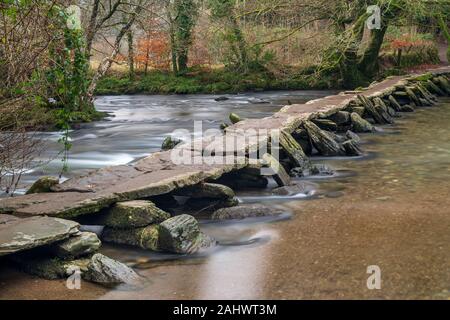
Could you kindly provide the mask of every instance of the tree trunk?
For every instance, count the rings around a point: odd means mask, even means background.
[[[133,36],[133,32],[131,28],[127,31],[128,52],[128,57],[129,75],[130,79],[132,79],[133,80],[135,76],[134,59],[134,51]]]
[[[94,100],[94,96],[97,85],[99,79],[104,76],[111,66],[114,60],[119,52],[120,48],[120,44],[123,38],[127,33],[130,29],[134,23],[138,14],[142,11],[142,0],[136,5],[136,6],[128,21],[122,28],[116,37],[113,47],[113,50],[109,57],[104,58],[101,62],[98,68],[96,73],[91,81],[88,89],[87,94],[88,99],[92,102]]]
[[[358,67],[362,74],[371,79],[379,70],[379,53],[389,24],[385,20],[385,22],[381,29],[377,29],[371,30],[371,32],[369,44],[360,60]]]
[[[90,57],[93,41],[97,30],[97,19],[99,11],[100,0],[95,0],[93,4],[93,6],[88,26],[86,33],[86,54]]]

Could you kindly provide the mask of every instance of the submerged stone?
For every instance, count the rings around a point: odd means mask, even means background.
[[[213,99],[217,102],[225,101],[229,100],[229,98],[224,96],[220,96],[220,97]]]
[[[105,216],[101,220],[101,224],[113,228],[123,228],[144,227],[154,223],[159,223],[171,217],[170,214],[160,209],[151,201],[136,200],[134,201],[120,202],[115,204]]]
[[[244,204],[239,206],[231,208],[226,208],[220,209],[213,213],[211,217],[212,220],[220,220],[243,219],[253,217],[273,216],[277,216],[286,212],[282,210],[272,207],[266,206],[259,204]]]
[[[52,191],[52,187],[59,184],[59,178],[55,177],[47,176],[43,177],[42,177],[35,182],[29,189],[26,193],[27,194],[47,193]]]
[[[215,245],[215,240],[201,232],[198,221],[194,217],[184,214],[164,221],[160,226],[160,245],[162,249],[170,252],[182,254],[189,254],[197,252]]]
[[[290,186],[280,187],[272,190],[273,195],[286,196],[290,196],[298,194],[308,194],[316,188],[313,185],[302,182],[299,182],[295,184]]]

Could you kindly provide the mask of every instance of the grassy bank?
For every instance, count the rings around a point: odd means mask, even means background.
[[[298,71],[292,70],[285,72],[279,75],[265,71],[254,71],[245,73],[227,70],[223,69],[205,69],[193,70],[183,75],[175,76],[172,72],[155,70],[147,73],[137,73],[133,80],[127,73],[119,72],[114,72],[100,80],[96,91],[97,95],[136,94],[182,94],[211,93],[215,94],[222,93],[235,93],[249,91],[276,90],[326,89],[333,88],[337,88],[337,82],[330,78],[326,79],[315,79],[299,75]]]

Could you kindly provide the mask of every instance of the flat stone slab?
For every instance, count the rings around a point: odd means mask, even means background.
[[[58,185],[58,192],[35,194],[4,199],[0,200],[0,213],[12,214],[23,217],[47,215],[54,217],[71,218],[86,214],[95,213],[117,202],[135,200],[168,193],[180,187],[195,185],[209,178],[214,179],[218,178],[225,173],[236,169],[243,168],[246,164],[218,165],[193,164],[189,165],[178,165],[167,162],[163,168],[155,164],[155,159],[151,156],[134,164],[132,173],[129,177],[125,174],[118,176],[113,167],[96,170],[84,175],[76,177]],[[119,166],[119,175],[125,172],[124,166]],[[156,158],[162,156],[158,154]]]
[[[37,217],[21,219],[5,215],[0,215],[0,256],[6,255],[53,243],[62,240],[66,239],[79,232],[79,224],[72,221],[55,218],[45,217]]]

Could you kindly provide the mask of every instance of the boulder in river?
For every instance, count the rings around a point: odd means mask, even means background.
[[[29,189],[26,193],[27,194],[45,193],[50,192],[52,191],[52,187],[59,184],[59,178],[55,177],[48,176],[44,176],[37,180]]]
[[[156,251],[160,251],[159,240],[159,233],[160,229],[159,225],[151,225],[144,228],[125,229],[121,229],[105,228],[102,234],[102,240],[106,242],[118,244],[128,245],[138,247],[147,250]]]
[[[242,121],[241,117],[235,113],[230,113],[229,118],[233,125],[234,124],[235,124],[241,121]]]
[[[71,259],[71,260],[97,252],[101,245],[101,242],[95,233],[85,232],[81,232],[81,233],[59,243],[52,245],[52,252],[58,257],[64,259]]]
[[[226,208],[220,209],[213,213],[211,217],[212,220],[221,220],[242,219],[254,217],[274,216],[278,216],[286,212],[285,211],[269,206],[258,204],[243,204],[236,207],[230,208]]]
[[[204,250],[213,246],[217,243],[215,240],[202,232],[200,229],[198,221],[192,216],[184,214],[182,215],[176,216],[163,222],[160,226],[160,245],[163,250],[175,253],[184,254],[189,254]]]
[[[122,263],[107,257],[101,254],[95,254],[89,261],[86,272],[83,273],[83,278],[86,280],[108,286],[124,284],[133,286],[141,284],[143,280],[134,270]]]
[[[120,202],[115,204],[102,218],[101,224],[113,228],[126,228],[144,227],[156,223],[162,222],[170,217],[170,214],[158,208],[152,201],[135,200],[134,201]]]
[[[229,98],[224,96],[220,96],[220,97],[213,99],[217,102],[225,101],[229,100]]]
[[[162,144],[162,145],[161,149],[164,151],[171,150],[175,148],[176,146],[182,142],[182,140],[169,136],[167,137],[166,137]]]

